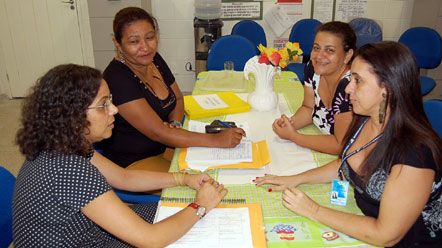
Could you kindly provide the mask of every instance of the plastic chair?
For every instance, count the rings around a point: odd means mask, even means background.
[[[370,43],[374,43],[382,41],[383,37],[382,36],[382,30],[379,24],[375,21],[371,19],[367,18],[355,18],[349,22],[349,24],[353,29],[354,30],[357,37],[356,47],[359,48],[364,45]]]
[[[225,61],[234,61],[234,71],[242,71],[244,68],[246,62],[252,57],[256,55],[256,51],[253,43],[247,39],[241,36],[237,35],[227,35],[219,38],[213,43],[208,55],[207,66],[207,70],[223,70]]]
[[[427,116],[427,117],[433,128],[442,140],[442,100],[432,99],[433,100],[428,100],[424,102],[424,110]]]
[[[152,203],[157,202],[161,199],[159,195],[149,194],[141,192],[132,192],[116,189],[114,189],[114,191],[120,199],[124,202],[132,204]],[[93,144],[93,149],[97,152],[101,154],[103,154],[103,150],[95,144]]]
[[[313,19],[301,19],[293,25],[289,37],[289,42],[299,42],[301,48],[303,52],[303,63],[292,63],[287,66],[286,70],[292,71],[296,73],[300,81],[304,81],[304,69],[307,62],[309,61],[312,48],[314,41],[315,36],[317,28],[322,24],[319,20]]]
[[[239,35],[247,39],[253,43],[255,47],[256,53],[257,54],[259,54],[258,46],[261,44],[265,46],[267,46],[266,36],[264,30],[260,24],[252,20],[242,20],[235,24],[232,29],[231,34],[234,35]]]
[[[13,236],[12,231],[12,203],[14,187],[16,179],[14,175],[9,172],[8,170],[1,166],[0,167],[0,247],[7,247],[11,244]]]
[[[440,35],[434,30],[430,28],[426,27],[414,27],[405,31],[399,38],[399,42],[406,46],[411,50],[415,57],[419,68],[428,69],[433,69],[439,66],[441,62],[442,58],[442,39]],[[421,90],[421,94],[426,95],[434,88],[436,84],[435,80],[427,76],[420,75]]]

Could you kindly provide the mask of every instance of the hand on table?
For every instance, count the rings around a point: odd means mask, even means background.
[[[210,180],[214,180],[207,174],[185,174],[184,180],[185,184],[192,188],[196,190],[200,189],[201,186],[206,182]]]
[[[288,188],[284,190],[282,197],[282,202],[285,207],[295,213],[309,218],[315,220],[316,215],[319,209],[319,205],[303,192],[293,186],[292,188]]]
[[[220,184],[214,180],[213,179],[209,179],[209,180],[203,183],[202,185],[197,191],[195,202],[202,206],[206,208],[206,213],[217,206],[221,200],[225,197],[228,191],[226,190],[222,184]]]
[[[240,143],[242,138],[245,137],[245,132],[243,129],[239,128],[227,128],[216,134],[212,134],[217,137],[215,138],[218,142],[219,146],[217,147],[226,148],[232,148],[236,146]]]
[[[273,130],[279,137],[283,139],[292,140],[293,137],[297,132],[293,125],[293,120],[289,118],[285,115],[281,115],[281,117],[275,120],[272,126]]]
[[[273,190],[277,191],[281,191],[289,187],[294,187],[300,184],[297,179],[296,176],[280,176],[270,175],[266,175],[263,177],[257,177],[254,181],[257,186],[261,186],[264,184],[269,184],[276,185],[269,188],[269,192],[273,191]]]

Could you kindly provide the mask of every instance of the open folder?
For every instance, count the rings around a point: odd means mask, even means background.
[[[233,169],[257,169],[262,167],[266,165],[271,162],[271,159],[267,143],[264,139],[263,141],[255,142],[252,143],[252,154],[253,162],[244,162],[233,164],[221,165],[215,166],[217,165],[206,167],[195,166],[189,165],[186,161],[187,148],[181,148],[179,154],[178,161],[179,169],[182,170],[188,169],[188,168],[196,170],[201,170],[201,168],[208,169],[228,168]]]
[[[223,247],[247,247],[262,248],[266,247],[266,242],[264,230],[263,218],[261,205],[257,204],[221,204],[213,209],[202,219],[203,223],[197,223],[186,235],[171,246],[176,245],[180,247],[200,247],[200,245],[206,245],[216,243],[219,245],[225,243]],[[161,220],[169,216],[178,210],[186,207],[188,203],[165,202],[161,201],[157,211],[156,222]],[[249,222],[249,225],[241,228],[241,224]],[[252,245],[244,245],[251,240]],[[247,211],[234,211],[240,208]],[[248,212],[248,216],[241,215]],[[214,234],[216,231],[220,233]],[[225,237],[229,237],[228,241]],[[200,236],[204,234],[207,236]],[[217,239],[222,239],[217,241]]]
[[[190,95],[184,96],[184,109],[187,116],[191,119],[197,119],[209,117],[214,116],[218,116],[237,113],[249,111],[251,107],[248,103],[244,101],[233,92],[222,92],[218,93],[205,95]]]

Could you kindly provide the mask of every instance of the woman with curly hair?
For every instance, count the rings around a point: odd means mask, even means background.
[[[22,125],[17,134],[17,142],[26,159],[16,181],[13,204],[13,221],[14,243],[15,247],[81,247],[98,246],[102,247],[153,246],[157,247],[164,246],[175,241],[183,235],[207,212],[214,208],[227,193],[225,188],[206,175],[196,175],[130,170],[126,170],[115,164],[92,149],[92,143],[111,137],[115,113],[119,110],[112,104],[112,97],[106,82],[99,71],[89,67],[69,64],[58,66],[48,71],[37,83],[25,101],[22,114]],[[130,191],[142,192],[179,185],[187,185],[197,190],[195,202],[169,218],[152,225],[157,203],[126,206],[111,189],[115,188]]]

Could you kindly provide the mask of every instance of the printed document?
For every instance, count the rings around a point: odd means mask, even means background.
[[[213,209],[203,218],[197,222],[187,234],[174,243],[168,246],[172,248],[186,248],[205,247],[218,248],[248,247],[252,248],[253,245],[249,211],[249,207],[242,207],[240,208],[217,208]],[[159,206],[156,222],[160,221],[176,213],[183,208],[179,207]]]
[[[186,162],[188,163],[190,168],[199,170],[203,171],[207,169],[207,167],[218,165],[222,165],[235,164],[242,162],[253,162],[252,151],[252,142],[250,138],[244,137],[241,141],[236,147],[232,148],[219,148],[197,147],[191,147],[187,148]],[[190,120],[188,123],[188,130],[195,132],[205,132],[205,125],[208,125],[210,123],[201,122]],[[246,123],[241,124],[237,123],[237,127],[243,128],[246,133],[250,133],[248,124]]]

